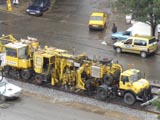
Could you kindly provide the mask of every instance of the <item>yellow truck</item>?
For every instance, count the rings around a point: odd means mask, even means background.
[[[152,93],[151,92],[151,87],[148,81],[149,80],[147,80],[141,76],[141,74],[140,70],[134,69],[128,69],[120,74],[120,76],[119,83],[117,85],[107,86],[106,84],[102,84],[97,90],[97,95],[98,99],[102,100],[106,100],[108,97],[115,96],[122,96],[124,98],[124,102],[129,105],[133,105],[136,101],[137,100],[141,100],[139,101],[145,102],[152,99],[153,97]]]

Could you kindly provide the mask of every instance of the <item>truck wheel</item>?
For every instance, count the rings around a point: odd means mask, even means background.
[[[10,70],[9,68],[8,75],[11,79],[12,78],[16,79],[20,79],[20,75],[19,71],[15,70],[11,68]]]
[[[3,72],[4,71],[3,73],[5,74],[3,74],[5,77],[9,75],[9,70],[12,68],[8,66],[4,66]]]
[[[124,95],[124,102],[128,105],[133,105],[135,103],[136,99],[135,97],[132,93],[128,92]]]
[[[6,98],[4,95],[0,95],[0,103],[1,103],[5,102]]]
[[[105,74],[103,78],[104,84],[108,85],[112,85],[113,81],[114,81],[112,75],[110,74]]]
[[[140,54],[142,58],[146,58],[147,54],[146,52],[141,52]]]
[[[31,71],[27,70],[25,70],[21,71],[20,75],[21,73],[21,78],[24,80],[29,80],[32,76],[32,75]]]
[[[121,48],[117,47],[116,50],[117,53],[121,53],[122,52]]]
[[[97,98],[102,101],[105,101],[107,99],[108,95],[108,90],[102,87],[99,87],[97,90]]]
[[[119,81],[120,75],[120,70],[116,70],[113,76],[113,78],[117,83]]]

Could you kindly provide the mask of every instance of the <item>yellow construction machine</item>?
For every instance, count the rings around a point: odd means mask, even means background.
[[[39,48],[39,41],[37,39],[33,38],[28,38],[30,39],[21,39],[21,41],[14,41],[4,45],[5,49],[5,63],[6,61],[4,68],[5,74],[11,76],[9,77],[17,78],[30,79],[33,72],[33,54],[35,50]]]
[[[148,81],[143,77],[142,76],[140,70],[134,69],[136,68],[133,68],[126,70],[121,73],[120,75],[119,82],[117,84],[110,86],[103,84],[97,88],[97,98],[101,100],[106,100],[108,98],[119,96],[123,97],[125,103],[129,105],[133,105],[136,101],[137,100],[141,100],[139,101],[145,102],[151,100],[153,98],[153,94],[151,92],[151,87]]]
[[[39,41],[36,39],[24,39],[17,41],[12,35],[8,35],[0,38],[1,45],[0,50],[5,53],[4,61],[6,62],[3,69],[6,75],[8,75],[12,78],[27,80],[31,80],[39,84],[48,84],[52,86],[59,86],[64,89],[70,90],[74,92],[81,91],[85,91],[89,95],[96,95],[99,100],[105,100],[109,97],[122,96],[125,102],[130,105],[134,104],[137,98],[143,101],[151,100],[152,96],[151,89],[148,81],[140,76],[140,71],[136,69],[129,69],[124,72],[122,66],[118,62],[114,62],[110,59],[94,60],[89,59],[86,54],[80,54],[76,56],[68,53],[68,51],[62,49],[58,49],[54,47],[50,47],[46,46],[44,48],[40,48]]]

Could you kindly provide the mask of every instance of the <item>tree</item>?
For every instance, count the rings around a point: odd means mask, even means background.
[[[160,20],[160,0],[116,0],[115,3],[116,7],[123,12],[128,13],[132,13],[135,20],[139,20],[140,21],[145,22],[150,25],[151,25],[152,35],[155,35],[155,30],[157,25],[159,24]]]

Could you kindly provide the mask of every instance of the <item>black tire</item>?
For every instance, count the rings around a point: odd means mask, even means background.
[[[113,81],[113,76],[110,74],[105,74],[103,77],[104,84],[109,85],[109,86],[112,85],[114,80]]]
[[[86,91],[88,95],[92,95],[92,81],[93,80],[89,79],[85,81],[85,85]]]
[[[21,78],[24,80],[29,80],[32,76],[32,74],[30,70],[22,70],[20,74],[21,74]]]
[[[122,51],[123,50],[119,47],[117,47],[116,50],[117,53],[121,53]]]
[[[128,105],[133,105],[135,103],[136,99],[136,98],[132,93],[128,92],[126,94],[125,92],[124,98],[124,102]]]
[[[8,75],[10,78],[19,79],[21,78],[20,73],[20,72],[11,68],[10,70],[9,68]]]
[[[41,75],[37,75],[36,74],[35,79],[36,84],[41,84],[43,80],[42,76]]]
[[[4,95],[0,95],[0,103],[1,103],[5,102],[6,98]]]
[[[140,53],[140,54],[142,58],[146,58],[147,57],[147,53],[143,51]]]
[[[3,72],[4,70],[3,74],[4,76],[8,76],[9,74],[9,70],[12,68],[8,66],[4,66]]]
[[[113,76],[113,78],[117,83],[119,81],[120,75],[120,70],[116,70]]]
[[[102,87],[99,87],[97,90],[97,95],[96,93],[97,99],[98,99],[102,101],[105,101],[107,99],[108,95],[108,90]]]

